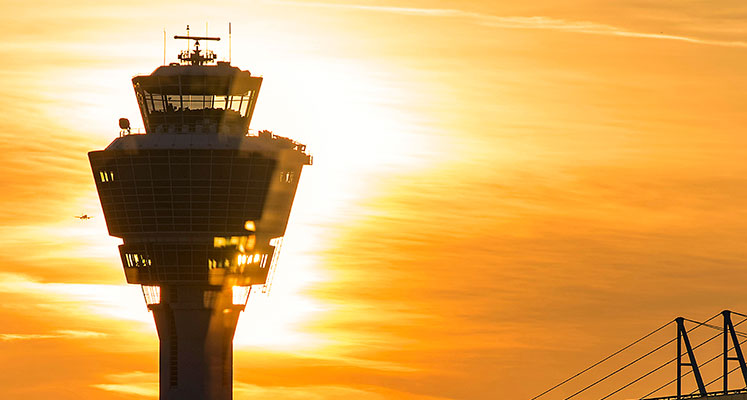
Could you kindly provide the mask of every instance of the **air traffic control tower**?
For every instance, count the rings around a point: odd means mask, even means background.
[[[215,53],[200,50],[199,42],[219,38],[189,37],[195,47],[178,55],[180,62],[158,67],[151,75],[134,77],[132,81],[144,124],[145,134],[133,134],[126,119],[120,120],[121,134],[104,150],[89,152],[93,175],[110,235],[124,240],[119,249],[127,283],[141,285],[147,306],[153,313],[160,342],[160,399],[165,400],[232,400],[233,338],[240,312],[244,309],[250,292],[267,289],[286,227],[302,167],[312,163],[304,145],[264,130],[253,136],[248,131],[262,79],[225,62],[216,61]]]

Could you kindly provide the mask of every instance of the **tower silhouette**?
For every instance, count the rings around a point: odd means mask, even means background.
[[[213,52],[200,50],[199,42],[219,38],[174,36],[194,41],[194,49],[180,53],[179,62],[158,67],[152,74],[132,79],[146,134],[133,133],[127,120],[120,120],[121,134],[104,150],[90,152],[89,157],[109,234],[124,240],[119,250],[128,284],[141,284],[147,306],[153,313],[160,342],[160,398],[164,400],[213,399],[232,399],[233,338],[237,322],[251,292],[267,290],[286,228],[302,167],[312,162],[303,145],[265,130],[253,135],[247,133],[263,78],[217,60]]]

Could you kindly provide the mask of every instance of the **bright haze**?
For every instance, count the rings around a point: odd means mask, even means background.
[[[126,286],[116,246],[121,242],[108,236],[86,154],[105,147],[118,133],[117,119],[127,116],[135,129],[142,126],[131,82],[133,75],[148,74],[163,62],[163,33],[205,35],[223,37],[207,46],[228,59],[228,21],[232,22],[232,64],[265,77],[251,126],[307,143],[315,165],[304,168],[270,297],[251,298],[235,336],[235,399],[528,399],[680,314],[702,320],[726,308],[746,312],[747,208],[747,8],[743,1],[698,2],[644,1],[344,1],[159,2],[11,1],[3,2],[0,85],[0,397],[6,399],[152,399],[157,397],[158,339],[138,286]],[[172,62],[187,44],[168,39],[165,62]],[[620,394],[632,398],[675,375],[672,368],[648,386]]]

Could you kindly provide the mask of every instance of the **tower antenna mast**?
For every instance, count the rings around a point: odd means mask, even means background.
[[[205,50],[204,56],[200,48],[200,41],[219,41],[220,37],[204,37],[194,36],[196,37],[175,35],[173,39],[180,39],[193,40],[195,41],[194,48],[191,52],[188,50],[181,53],[178,57],[183,63],[194,65],[202,65],[208,62],[215,61],[216,57],[215,52]]]

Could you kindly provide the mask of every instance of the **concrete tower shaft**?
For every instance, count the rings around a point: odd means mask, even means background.
[[[305,146],[267,131],[254,135],[247,134],[262,79],[225,63],[206,65],[203,59],[201,64],[159,66],[151,75],[132,78],[146,134],[133,134],[127,129],[104,150],[90,152],[89,157],[109,234],[124,240],[119,248],[127,283],[141,284],[148,308],[153,312],[160,341],[160,399],[232,399],[232,341],[239,315],[244,308],[251,289],[266,288],[284,235],[302,167],[311,164],[311,158],[305,151]],[[193,54],[183,60],[201,59]]]

